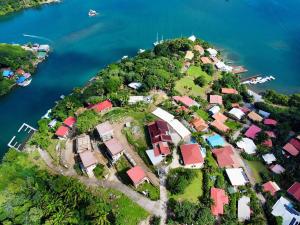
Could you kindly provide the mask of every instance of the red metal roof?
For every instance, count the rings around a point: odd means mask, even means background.
[[[223,103],[222,96],[218,95],[210,95],[210,103],[213,104],[217,104],[222,105]]]
[[[217,159],[217,160],[219,167],[223,168],[224,167],[234,167],[235,165],[234,156],[233,147],[230,145],[229,145],[222,148],[213,149],[212,152],[215,156]]]
[[[222,94],[238,94],[238,91],[236,89],[230,88],[222,88],[221,90]]]
[[[171,152],[169,146],[167,142],[157,142],[159,143],[155,145],[154,148],[154,154],[156,157],[160,155],[162,155],[166,156],[170,154]]]
[[[283,149],[293,156],[297,156],[299,154],[299,150],[290,143],[287,143],[283,148]]]
[[[210,126],[214,127],[218,130],[224,132],[226,132],[231,129],[220,121],[216,120],[214,120],[214,121],[210,123]]]
[[[294,198],[300,202],[300,183],[298,182],[296,182],[288,189],[288,193],[291,194]]]
[[[63,123],[67,126],[72,127],[76,122],[76,118],[72,117],[67,117],[69,118],[65,119]]]
[[[155,144],[161,141],[168,142],[172,142],[171,136],[169,134],[169,128],[167,122],[160,120],[158,120],[154,122],[149,124],[148,127],[148,129],[152,144]]]
[[[66,137],[64,136],[68,135],[69,130],[68,127],[67,127],[63,125],[61,125],[57,130],[55,134],[57,135],[55,136],[62,137]]]
[[[272,119],[265,119],[264,122],[265,125],[269,125],[276,126],[277,125],[277,121]]]
[[[270,192],[271,195],[274,196],[276,192],[277,192],[279,187],[278,188],[277,184],[271,181],[269,181],[267,182],[262,185],[264,192]]]
[[[137,184],[141,182],[146,176],[145,172],[143,170],[140,166],[136,166],[132,168],[127,171],[127,174],[134,184]]]
[[[91,108],[95,110],[96,112],[100,112],[104,110],[109,109],[113,107],[112,103],[108,100],[106,100],[100,103],[98,103],[92,106]]]
[[[199,145],[197,144],[185,144],[180,146],[182,157],[185,165],[196,164],[205,162],[204,161],[204,160],[200,151],[201,151]]]
[[[247,131],[246,130],[245,136],[249,138],[254,139],[256,137],[257,133],[259,133],[261,131],[261,127],[260,129],[259,127],[255,125],[251,125]]]
[[[299,140],[292,138],[294,139],[292,139],[288,142],[291,144],[300,151],[300,141],[297,141]]]
[[[223,189],[216,188],[212,187],[214,188],[211,188],[211,198],[213,201],[213,203],[211,207],[211,211],[214,216],[222,215],[224,212],[224,205],[229,203],[229,201],[228,197]]]
[[[194,100],[187,96],[174,96],[173,98],[174,100],[183,104],[188,107],[189,107],[193,106],[197,104],[198,103],[194,101]]]

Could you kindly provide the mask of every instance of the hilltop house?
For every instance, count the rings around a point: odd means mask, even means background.
[[[102,112],[100,113],[106,112],[112,108],[113,106],[110,100],[105,100],[105,101],[98,103],[90,107],[93,109],[97,112]]]
[[[69,135],[69,128],[63,125],[61,125],[56,131],[55,135],[60,139],[62,139],[62,140],[67,138]]]
[[[139,166],[136,166],[130,169],[126,172],[131,181],[135,187],[136,188],[141,184],[145,182],[149,182],[149,180],[146,175],[143,169]]]
[[[115,163],[123,154],[125,149],[124,148],[120,142],[115,138],[113,138],[105,142],[104,143],[104,144],[106,147],[108,155],[112,163]]]
[[[98,162],[94,155],[91,151],[87,150],[80,153],[79,152],[79,156],[81,160],[83,167],[84,171],[86,172],[89,177],[94,177],[94,175],[93,171],[96,166],[98,163]]]
[[[91,145],[90,136],[85,134],[83,134],[79,136],[76,139],[76,147],[77,153],[81,153],[85,151],[90,151],[92,150]]]

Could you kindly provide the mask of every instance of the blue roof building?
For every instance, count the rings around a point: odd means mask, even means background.
[[[3,70],[3,74],[2,72],[3,77],[7,77],[7,78],[12,76],[13,74],[14,73],[10,70]]]
[[[22,76],[20,77],[16,80],[17,84],[19,84],[23,83],[26,79],[26,77]]]
[[[223,146],[225,145],[225,141],[223,137],[218,134],[211,136],[206,138],[207,141],[210,146],[214,148],[219,146]]]

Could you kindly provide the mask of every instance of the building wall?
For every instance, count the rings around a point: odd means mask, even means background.
[[[94,178],[94,174],[93,171],[96,166],[96,164],[93,165],[86,168],[85,167],[85,171],[90,178]]]
[[[183,167],[190,169],[195,169],[202,168],[203,167],[203,163],[197,163],[199,164],[194,164],[186,165]]]

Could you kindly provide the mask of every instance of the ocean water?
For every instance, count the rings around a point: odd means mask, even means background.
[[[108,1],[94,0],[64,0],[59,4],[46,5],[38,8],[26,10],[0,18],[0,42],[17,43],[37,42],[50,44],[53,49],[48,59],[39,66],[30,86],[25,88],[18,88],[5,97],[0,98],[0,155],[4,154],[7,149],[6,145],[12,136],[16,134],[19,126],[24,122],[36,127],[36,121],[58,100],[60,95],[69,93],[74,87],[84,85],[95,73],[108,64],[119,59],[124,55],[133,55],[141,48],[151,48],[157,33],[165,38],[195,35],[212,43],[222,50],[225,55],[238,64],[246,66],[249,70],[248,75],[257,74],[272,75],[276,77],[275,81],[255,87],[259,90],[270,88],[286,93],[300,92],[300,0],[294,0],[281,1],[277,0],[175,0],[171,1],[163,0],[112,0]],[[101,14],[97,17],[89,18],[87,14],[90,9],[95,9]],[[22,34],[38,36],[38,38],[29,37]]]

